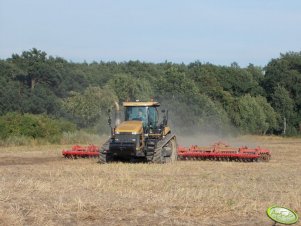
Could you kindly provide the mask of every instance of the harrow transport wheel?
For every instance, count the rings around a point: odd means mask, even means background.
[[[270,155],[263,153],[265,154],[260,154],[260,157],[259,158],[261,162],[268,162],[270,159]]]

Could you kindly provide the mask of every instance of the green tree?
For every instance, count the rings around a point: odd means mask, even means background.
[[[114,103],[117,99],[116,95],[107,87],[103,89],[99,87],[88,87],[82,94],[80,93],[73,92],[70,97],[66,98],[63,102],[63,105],[67,112],[73,115],[75,119],[77,119],[80,126],[83,127],[88,127],[95,126],[101,120],[106,118],[107,110],[112,107]]]
[[[272,103],[275,110],[280,115],[280,119],[279,119],[281,126],[282,130],[283,128],[282,123],[285,117],[287,123],[290,130],[293,129],[289,127],[297,127],[299,122],[295,111],[294,110],[294,102],[292,98],[290,97],[289,93],[285,88],[281,86],[277,86],[274,92],[271,97],[272,99]]]
[[[109,87],[113,89],[117,95],[119,101],[133,100],[137,100],[138,99],[142,101],[146,101],[151,99],[153,96],[153,91],[149,82],[145,79],[134,78],[134,77],[128,74],[117,74],[108,82],[109,86]]]
[[[291,118],[294,111],[294,101],[290,97],[289,93],[285,88],[281,86],[277,86],[275,89],[274,93],[272,95],[272,101],[274,109],[281,115],[281,117]]]
[[[2,87],[2,89],[0,89],[0,115],[2,115],[8,112],[15,111],[20,111],[22,107],[21,105],[20,94],[20,90],[19,83],[16,81],[12,79],[12,75],[18,70],[15,66],[8,62],[0,60],[0,83]]]
[[[267,101],[265,97],[259,96],[255,97],[255,99],[258,104],[262,109],[265,115],[265,124],[267,125],[266,130],[263,131],[263,135],[264,134],[268,133],[266,132],[273,133],[273,131],[280,129],[279,128],[279,115]]]
[[[237,122],[236,122],[240,129],[245,133],[259,134],[263,134],[269,129],[269,125],[267,122],[266,115],[263,109],[256,100],[256,98],[252,97],[248,94],[239,98],[238,97],[237,107],[239,118]]]
[[[53,87],[59,84],[61,79],[61,76],[56,69],[56,68],[51,66],[48,62],[47,54],[44,52],[34,48],[30,51],[24,51],[21,55],[13,54],[10,61],[19,67],[19,72],[15,76],[20,82],[28,84],[31,90],[35,90],[34,89],[38,83],[47,84]]]
[[[166,96],[170,95],[171,96],[183,96],[186,98],[190,98],[198,94],[200,92],[199,91],[193,80],[188,77],[185,72],[180,71],[177,67],[171,66],[171,67],[167,69],[163,77],[157,82],[156,89],[158,94]]]

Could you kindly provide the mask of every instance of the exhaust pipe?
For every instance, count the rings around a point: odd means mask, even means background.
[[[119,105],[117,101],[114,101],[115,109],[115,127],[119,125],[120,123],[120,109]]]

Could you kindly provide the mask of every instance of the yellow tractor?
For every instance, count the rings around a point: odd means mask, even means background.
[[[111,125],[111,117],[108,121],[111,128],[111,137],[104,143],[100,149],[99,158],[99,163],[105,163],[117,160],[134,161],[141,161],[157,163],[163,163],[177,161],[177,149],[176,136],[167,125],[168,121],[168,111],[162,110],[163,116],[159,123],[159,113],[158,109],[160,105],[159,103],[154,101],[144,102],[137,101],[135,102],[123,102],[124,112],[124,121],[113,128]]]

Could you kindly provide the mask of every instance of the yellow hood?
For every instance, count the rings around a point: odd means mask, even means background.
[[[141,134],[143,132],[143,128],[142,121],[126,121],[119,124],[115,130],[116,133],[132,133]]]

